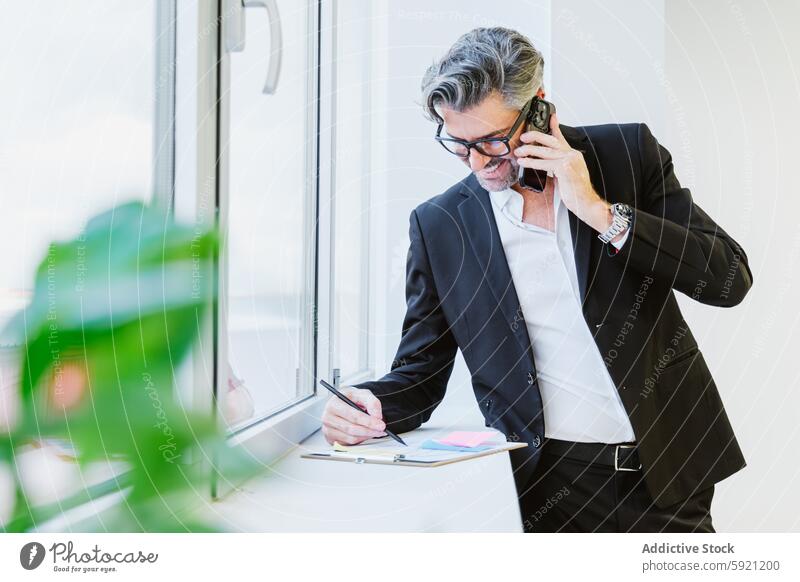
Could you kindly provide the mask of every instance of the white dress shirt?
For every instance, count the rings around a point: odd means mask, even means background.
[[[561,202],[556,185],[553,195],[555,214],[555,233],[522,221],[523,197],[512,189],[490,193],[494,214],[534,353],[540,392],[543,400],[546,437],[569,441],[614,443],[635,441],[635,435],[616,388],[583,316],[567,207]],[[618,248],[622,247],[629,235],[629,230],[621,240],[613,244]]]

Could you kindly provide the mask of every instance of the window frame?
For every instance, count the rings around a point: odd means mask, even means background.
[[[373,232],[371,202],[373,179],[363,180],[359,195],[362,203],[365,207],[365,219],[360,234],[361,244],[365,252],[364,270],[360,281],[361,295],[364,299],[361,304],[361,315],[367,329],[372,329],[374,308],[374,300],[370,291],[370,278],[372,274],[371,239]],[[339,105],[338,99],[339,75],[339,0],[332,0],[331,5],[331,106],[332,131],[331,140],[331,159],[335,160],[339,150],[337,129]],[[374,349],[369,341],[372,334],[365,334],[359,340],[359,351],[363,358],[358,369],[350,374],[340,375],[340,368],[331,368],[331,374],[335,385],[353,385],[370,379],[374,374]],[[331,265],[336,265],[336,252],[338,247],[336,237],[336,216],[338,212],[335,195],[338,188],[337,181],[339,177],[334,162],[330,178],[332,187],[331,206],[332,210],[330,243]],[[363,155],[363,170],[366,175],[371,175],[372,163],[373,123],[369,115],[364,118],[361,136],[367,146]],[[336,318],[335,300],[329,312],[329,325],[331,332],[329,345],[331,366],[335,365],[337,344],[333,329]],[[372,93],[369,83],[364,83],[364,98],[363,111],[372,111]],[[373,23],[371,16],[371,4],[357,8],[361,19],[371,27]],[[367,49],[364,70],[368,75],[374,74],[372,52]],[[335,297],[337,289],[335,268],[330,270],[331,288],[331,296]],[[370,28],[365,40],[372,45],[374,31]]]

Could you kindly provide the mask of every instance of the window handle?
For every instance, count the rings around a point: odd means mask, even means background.
[[[277,88],[280,72],[282,57],[282,30],[279,11],[276,0],[226,0],[224,4],[224,27],[225,47],[228,52],[242,52],[245,47],[245,21],[244,8],[264,8],[267,12],[270,25],[270,57],[269,66],[263,92],[268,95],[274,94]]]

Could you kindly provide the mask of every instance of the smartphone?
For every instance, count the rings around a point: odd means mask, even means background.
[[[555,107],[552,103],[534,96],[532,104],[526,119],[527,131],[539,131],[543,133],[550,134],[551,115],[555,112]],[[520,166],[518,180],[520,185],[525,188],[538,192],[542,192],[545,188],[547,176],[547,171],[528,168]]]

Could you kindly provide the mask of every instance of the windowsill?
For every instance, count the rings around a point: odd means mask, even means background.
[[[257,420],[248,425],[236,428],[227,436],[227,441],[229,445],[233,446],[242,444],[260,435],[266,431],[277,431],[281,425],[297,416],[310,414],[324,402],[326,394],[318,393],[306,396],[301,400],[284,409],[272,414],[261,420]]]
[[[319,430],[281,458],[263,474],[247,482],[223,498],[198,509],[195,516],[208,519],[227,531],[264,532],[418,532],[465,531],[520,532],[522,527],[508,452],[434,468],[425,468],[332,462],[299,458],[303,452],[330,447]],[[447,415],[454,423],[440,417],[425,425],[424,429],[445,428],[449,430],[476,428],[474,419],[464,422],[464,411],[453,407]]]

